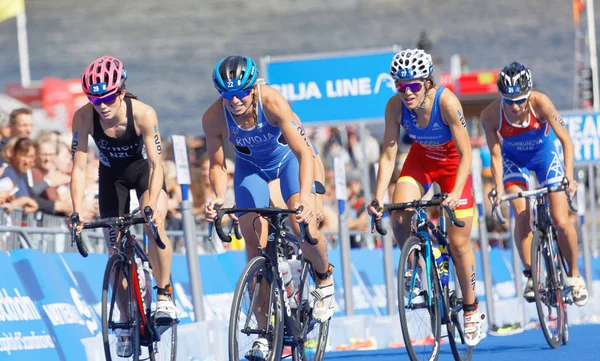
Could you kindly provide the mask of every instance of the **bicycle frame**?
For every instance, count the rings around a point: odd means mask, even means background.
[[[426,268],[427,274],[432,274],[431,271],[432,262],[436,262],[431,259],[432,249],[431,236],[433,235],[440,245],[448,245],[447,236],[447,226],[445,217],[440,217],[440,223],[437,227],[429,218],[425,207],[420,207],[415,210],[411,222],[411,234],[422,239],[425,245],[425,252]],[[413,266],[413,273],[411,283],[411,289],[414,288],[416,281],[416,274],[419,268]],[[428,289],[432,289],[431,278],[428,276]],[[409,293],[408,302],[411,305],[413,295]],[[428,305],[431,306],[432,299],[429,296],[428,301]],[[446,316],[442,310],[442,317]],[[448,246],[448,250],[450,254],[450,250]]]
[[[140,322],[138,322],[138,318],[131,314],[131,309],[129,310],[130,314],[130,321],[127,323],[111,323],[109,326],[112,330],[120,328],[127,329],[131,323],[138,328],[140,333],[140,338],[144,337],[144,341],[149,342],[160,341],[160,332],[151,332],[155,327],[150,318],[147,317],[151,309],[151,305],[146,305],[145,309],[140,290],[140,286],[138,276],[138,268],[135,260],[135,256],[139,257],[143,263],[144,261],[149,262],[146,252],[139,244],[135,238],[131,233],[128,227],[115,227],[121,234],[117,245],[112,246],[114,251],[122,256],[124,261],[128,266],[128,272],[127,279],[129,302],[137,304],[138,315]],[[113,308],[108,318],[112,320],[112,315]]]
[[[301,333],[299,317],[293,317],[292,310],[287,296],[283,295],[285,287],[283,281],[283,277],[279,269],[278,258],[278,247],[282,247],[286,250],[289,244],[286,238],[287,230],[283,224],[288,214],[299,212],[275,208],[256,208],[238,209],[232,208],[230,209],[220,210],[214,224],[214,228],[221,239],[225,242],[230,242],[231,238],[223,232],[221,225],[222,216],[226,214],[240,212],[254,212],[268,220],[268,231],[267,244],[265,248],[259,247],[261,257],[265,258],[267,267],[270,267],[272,274],[275,279],[271,284],[276,286],[270,288],[269,299],[269,305],[272,305],[274,299],[283,299],[283,305],[285,309],[283,315],[285,328],[284,341],[284,345],[297,345],[303,342],[304,335]],[[270,330],[268,325],[266,330],[251,330],[249,327],[250,318],[247,318],[242,332],[248,334],[256,333],[260,334],[264,333],[269,334]],[[318,241],[312,237],[308,229],[308,225],[302,224],[301,230],[303,233],[304,240],[313,245]],[[308,263],[304,262],[301,277],[306,277],[308,267]],[[250,308],[253,311],[257,297],[252,297]],[[268,315],[269,319],[273,316],[274,308],[270,306]],[[299,307],[296,315],[299,316]],[[301,278],[302,281],[307,278]]]

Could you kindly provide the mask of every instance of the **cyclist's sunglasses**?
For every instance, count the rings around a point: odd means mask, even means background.
[[[107,105],[111,105],[114,103],[121,93],[120,91],[119,91],[115,93],[104,97],[96,97],[88,96],[88,98],[93,105],[95,106],[99,106],[103,103]]]
[[[251,93],[252,89],[246,89],[244,90],[230,91],[226,91],[220,92],[222,98],[229,100],[232,100],[234,96],[241,100],[242,99],[246,97]]]
[[[529,98],[529,94],[519,98],[507,98],[503,96],[502,97],[503,101],[509,106],[514,104],[521,105],[525,103],[528,99]]]
[[[397,83],[396,86],[397,91],[401,93],[405,93],[407,88],[411,90],[412,93],[416,93],[420,91],[422,88],[424,84],[420,82],[416,82],[418,83],[410,83],[406,84],[402,83]]]

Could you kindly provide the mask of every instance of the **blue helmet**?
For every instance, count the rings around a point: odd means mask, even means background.
[[[213,72],[213,83],[216,89],[220,92],[245,90],[250,88],[255,84],[258,74],[258,70],[255,62],[248,57],[242,56],[228,56],[218,62]]]
[[[516,95],[529,92],[533,86],[531,71],[524,65],[517,62],[513,62],[502,69],[497,78],[497,88],[500,93],[506,95]]]

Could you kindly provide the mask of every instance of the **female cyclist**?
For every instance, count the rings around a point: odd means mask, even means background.
[[[123,216],[129,209],[129,191],[135,189],[142,209],[149,205],[154,212],[153,220],[158,229],[159,235],[166,247],[163,251],[158,248],[152,237],[152,233],[146,226],[146,233],[150,239],[149,258],[157,283],[157,309],[155,315],[156,321],[165,322],[176,319],[177,311],[171,299],[170,275],[172,256],[171,244],[165,232],[164,225],[168,197],[165,191],[165,183],[161,158],[162,148],[157,116],[152,107],[140,101],[126,90],[127,73],[121,61],[113,56],[104,56],[97,59],[84,69],[81,80],[82,89],[91,101],[75,112],[72,128],[72,142],[73,168],[70,186],[74,213],[82,212],[86,175],[88,144],[88,135],[92,136],[98,148],[100,162],[99,173],[99,204],[101,218]],[[128,333],[123,331],[118,339],[117,353],[121,357],[129,357],[133,352]],[[113,230],[105,231],[109,252],[118,238]],[[118,289],[120,310],[126,310],[126,294],[123,289]],[[123,317],[127,317],[126,312],[122,312]],[[81,224],[77,232],[81,231]]]
[[[573,196],[577,188],[577,182],[573,179],[574,161],[574,146],[564,122],[551,101],[546,95],[532,89],[532,78],[530,69],[519,63],[513,62],[502,69],[497,79],[497,87],[502,99],[493,102],[482,111],[481,118],[482,125],[486,133],[488,146],[491,153],[491,168],[498,199],[506,192],[513,193],[527,190],[529,186],[529,171],[535,171],[537,179],[541,187],[559,184],[566,175],[569,182],[569,191]],[[567,198],[562,191],[548,194],[552,222],[557,232],[560,248],[569,266],[567,282],[572,286],[572,296],[576,305],[581,306],[586,305],[588,294],[584,280],[579,274],[577,266],[578,256],[577,236],[575,228],[569,220]],[[531,247],[532,237],[530,204],[526,199],[518,198],[510,201],[515,213],[515,225],[514,236],[519,248],[521,258],[524,268],[524,275],[528,278],[524,292],[524,298],[529,302],[534,302],[533,284],[531,277]],[[562,145],[564,156],[564,169],[561,161],[558,143]]]
[[[382,204],[382,200],[394,170],[400,131],[402,126],[413,141],[398,179],[393,196],[394,203],[411,201],[422,198],[434,182],[438,183],[442,191],[449,194],[443,203],[455,211],[457,218],[465,222],[465,228],[449,226],[449,240],[463,295],[463,307],[465,318],[465,341],[470,346],[474,346],[480,341],[483,315],[479,313],[475,290],[475,278],[476,261],[470,242],[470,236],[473,214],[473,200],[470,175],[471,157],[471,146],[460,102],[450,90],[435,85],[432,74],[433,68],[431,56],[420,49],[402,50],[395,55],[391,64],[390,73],[395,82],[398,93],[388,100],[385,113],[385,132],[383,149],[379,164],[375,200]],[[397,211],[392,214],[394,235],[400,247],[409,236],[412,211]],[[371,204],[368,211],[378,218],[383,214]]]
[[[317,275],[317,288],[313,293],[317,300],[313,312],[314,319],[324,321],[333,316],[334,294],[332,268],[329,263],[323,238],[316,228],[315,206],[316,198],[312,191],[315,178],[313,151],[306,135],[296,129],[301,126],[284,97],[269,85],[257,84],[258,68],[253,60],[243,56],[229,56],[218,62],[213,72],[213,84],[221,96],[207,110],[202,119],[210,162],[210,179],[216,198],[206,204],[207,219],[214,220],[217,208],[223,207],[227,175],[224,162],[223,139],[229,139],[236,154],[234,180],[234,188],[236,207],[243,208],[268,207],[270,199],[268,183],[279,177],[282,196],[290,210],[303,207],[302,212],[295,217],[296,221],[291,224],[297,238],[301,239],[298,223],[308,223],[311,234],[320,241],[314,247],[305,242],[301,243],[303,254],[312,263]],[[259,254],[258,246],[267,247],[267,222],[252,213],[239,215],[239,221],[245,241],[248,261]],[[255,359],[265,357],[269,351],[268,341],[260,336],[246,356]],[[266,315],[261,315],[256,321],[266,323]]]

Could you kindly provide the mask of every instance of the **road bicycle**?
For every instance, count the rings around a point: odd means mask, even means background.
[[[569,332],[567,306],[573,304],[572,289],[567,282],[566,262],[557,243],[557,235],[550,216],[548,203],[546,195],[555,192],[564,192],[567,197],[569,208],[574,212],[578,212],[570,197],[568,180],[565,176],[560,184],[548,186],[533,190],[514,193],[503,195],[498,201],[496,189],[492,189],[492,201],[493,205],[492,214],[494,214],[503,225],[506,221],[498,209],[500,203],[518,198],[533,199],[535,204],[535,219],[533,223],[533,237],[531,247],[531,273],[535,302],[540,324],[546,339],[550,347],[557,348],[562,344],[567,344],[569,339]]]
[[[147,254],[147,241],[142,248],[130,230],[131,226],[139,224],[147,224],[153,234],[156,243],[159,248],[164,249],[165,245],[161,240],[152,220],[153,213],[151,207],[144,207],[145,218],[134,216],[140,211],[138,209],[122,217],[112,217],[92,222],[83,222],[83,229],[106,228],[112,228],[118,236],[118,241],[112,245],[111,253],[105,269],[102,287],[102,334],[105,356],[107,361],[115,359],[176,361],[177,330],[177,322],[161,323],[155,322],[152,309],[152,303],[156,301],[152,291],[153,280],[151,267]],[[118,357],[116,352],[118,332],[128,331],[132,345],[133,353],[129,358]],[[71,234],[72,242],[83,257],[88,257],[88,252],[80,236],[75,231],[80,222],[79,215],[75,213],[71,217],[72,230]],[[117,291],[119,287],[126,296],[126,313],[130,317],[121,317],[123,311],[116,307],[117,297]],[[147,352],[142,355],[142,348],[146,348]]]
[[[457,219],[453,211],[441,204],[448,194],[435,194],[431,200],[416,200],[411,202],[388,204],[383,207],[383,213],[399,210],[414,210],[411,222],[411,234],[402,247],[398,275],[398,300],[399,314],[403,337],[407,352],[412,361],[425,360],[438,360],[442,336],[448,339],[455,361],[470,361],[473,353],[473,347],[466,345],[462,321],[464,319],[463,304],[459,286],[447,237],[446,217],[440,217],[438,226],[429,219],[426,209],[430,207],[439,207],[448,214],[451,224],[464,228],[464,222]],[[388,232],[381,226],[381,219],[376,220],[373,215],[373,224],[378,233],[385,236]],[[382,210],[379,202],[375,199],[372,203],[374,208]],[[447,334],[442,335],[441,325],[446,325]],[[435,248],[434,241],[438,243],[439,248]]]
[[[251,348],[255,339],[261,337],[268,339],[270,352],[266,356],[265,361],[277,361],[290,356],[295,361],[322,361],[324,357],[330,321],[319,323],[311,317],[315,300],[310,294],[316,287],[315,283],[316,275],[311,263],[302,256],[298,242],[286,226],[287,216],[302,211],[269,207],[267,208],[231,208],[218,210],[214,225],[215,230],[222,241],[230,243],[231,237],[224,232],[221,225],[222,217],[226,214],[253,213],[268,220],[268,240],[266,248],[259,247],[261,254],[249,261],[242,272],[236,287],[230,316],[229,335],[229,359],[238,361]],[[299,282],[293,285],[292,293],[289,297],[290,290],[286,288],[281,271],[282,263],[293,261],[299,262]],[[319,241],[311,236],[306,223],[301,227],[303,234],[303,240],[314,246]],[[284,352],[285,348],[289,348],[290,352]]]

